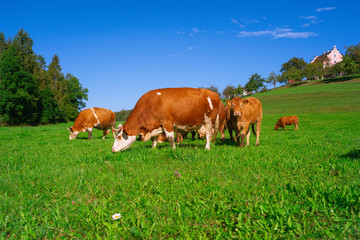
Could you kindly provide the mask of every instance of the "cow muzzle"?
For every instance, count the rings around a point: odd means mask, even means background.
[[[240,117],[241,116],[241,112],[237,111],[235,111],[234,114],[235,117]]]

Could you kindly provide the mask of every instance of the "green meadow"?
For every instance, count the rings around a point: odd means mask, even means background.
[[[144,143],[137,141],[125,152],[112,153],[111,148],[114,141],[111,136],[102,141],[102,132],[95,129],[93,133],[94,140],[86,140],[87,134],[81,133],[78,139],[70,141],[66,129],[73,123],[33,127],[0,127],[0,239],[51,239],[64,238],[87,239],[292,239],[360,239],[360,81],[347,81],[331,83],[319,80],[319,84],[307,84],[275,90],[255,95],[262,103],[264,113],[259,146],[255,146],[255,136],[250,136],[250,147],[240,148],[230,141],[227,132],[225,144],[218,140],[205,152],[205,141],[187,139],[173,151],[168,143],[158,144],[158,149],[152,149],[150,141]],[[275,131],[274,126],[279,117],[298,114],[300,120],[299,131],[294,131],[294,126],[287,127],[288,131]],[[116,213],[121,213],[121,218],[115,221],[111,218]]]

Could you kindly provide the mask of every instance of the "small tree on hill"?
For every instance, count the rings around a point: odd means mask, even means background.
[[[259,74],[255,73],[250,77],[248,82],[245,86],[245,89],[249,92],[258,91],[259,88],[264,87],[264,85],[265,79],[260,76]]]
[[[266,83],[271,84],[273,84],[274,88],[276,87],[276,83],[278,83],[280,78],[279,74],[278,76],[274,71],[272,71],[269,76],[266,80]]]

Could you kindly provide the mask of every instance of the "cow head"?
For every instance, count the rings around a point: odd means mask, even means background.
[[[241,117],[243,110],[244,105],[248,103],[250,101],[247,99],[242,99],[239,97],[234,97],[231,101],[231,106],[232,112],[233,114],[236,118]]]
[[[79,131],[75,131],[74,132],[73,127],[68,128],[66,131],[69,131],[70,133],[69,140],[71,140],[76,139],[79,133]]]
[[[275,130],[278,130],[279,127],[277,123],[275,126]]]
[[[112,149],[113,153],[114,152],[122,151],[128,148],[136,139],[136,135],[134,136],[128,136],[128,135],[124,130],[122,125],[120,124],[119,124],[117,129],[113,128],[112,129],[114,133],[115,131],[115,140]]]

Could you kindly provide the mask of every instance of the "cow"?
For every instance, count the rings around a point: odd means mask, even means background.
[[[275,126],[275,130],[278,130],[279,127],[282,127],[282,130],[286,129],[286,125],[290,125],[294,124],[295,126],[295,131],[297,131],[298,130],[299,120],[298,116],[284,116],[286,117],[281,117],[278,121]]]
[[[224,105],[220,100],[219,105],[219,127],[218,129],[220,133],[221,137],[221,142],[223,142],[225,137],[225,125],[226,113]],[[205,129],[203,125],[198,131],[198,138],[201,138],[205,136]],[[213,137],[213,141],[215,142],[217,137],[215,134]],[[214,134],[214,130],[213,128],[213,132]]]
[[[230,126],[235,132],[235,136],[237,144],[241,147],[244,147],[245,136],[247,136],[247,140],[246,145],[249,146],[250,128],[251,124],[253,132],[256,136],[256,145],[259,145],[259,141],[263,112],[261,103],[258,99],[251,97],[244,99],[239,98],[241,97],[235,97],[231,99],[230,114]],[[256,133],[254,127],[254,126],[256,123]]]
[[[235,141],[236,143],[236,138],[234,139],[232,132],[235,130],[232,128],[230,113],[231,115],[231,100],[226,100],[225,110],[225,114],[226,120],[225,118],[227,128],[228,128],[229,133],[230,137],[231,142],[232,141]]]
[[[139,99],[124,125],[114,130],[116,135],[112,150],[114,152],[122,151],[128,148],[136,139],[136,135],[141,135],[143,140],[146,141],[159,135],[163,132],[174,150],[175,149],[174,136],[174,132],[190,132],[199,128],[205,124],[206,130],[206,144],[205,149],[210,150],[210,140],[212,136],[212,127],[218,125],[218,119],[219,97],[217,93],[206,89],[184,88],[165,88],[152,90],[146,93]],[[156,139],[153,143],[153,148],[156,148]]]
[[[113,111],[103,108],[99,108],[93,107],[95,108],[84,109],[86,110],[81,111],[75,121],[73,126],[67,129],[70,133],[69,140],[76,139],[80,132],[88,132],[88,139],[92,139],[92,132],[93,128],[95,128],[103,131],[103,135],[102,139],[105,139],[105,136],[110,133],[110,128],[115,127],[116,120],[115,119],[115,115]],[[115,134],[113,131],[114,137],[115,139]]]

